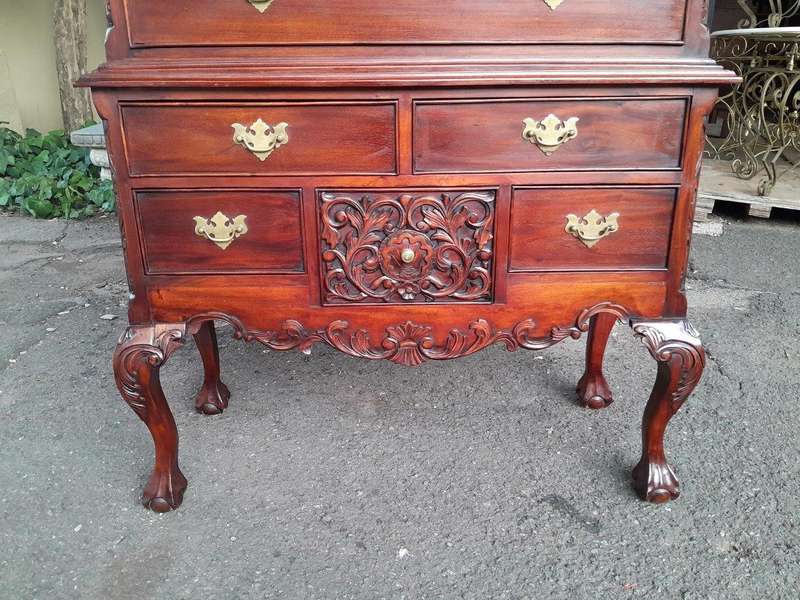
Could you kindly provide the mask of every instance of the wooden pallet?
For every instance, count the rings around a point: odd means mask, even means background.
[[[728,162],[715,160],[704,160],[700,181],[695,216],[695,221],[703,222],[708,220],[708,215],[712,212],[717,201],[733,202],[747,205],[750,217],[770,218],[773,207],[800,211],[800,169],[782,174],[769,196],[758,196],[756,190],[761,175],[757,175],[749,180],[740,179],[734,175]]]

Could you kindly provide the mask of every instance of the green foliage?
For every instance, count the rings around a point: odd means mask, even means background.
[[[64,131],[53,131],[45,135],[29,128],[24,136],[0,126],[0,209],[14,211],[18,210],[37,218],[63,217],[71,219],[81,218],[104,212],[115,212],[116,202],[111,182],[100,180],[100,168],[91,164],[88,149],[72,146]]]

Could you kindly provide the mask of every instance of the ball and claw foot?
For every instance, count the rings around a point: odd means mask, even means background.
[[[595,409],[602,409],[608,407],[613,401],[612,394],[605,378],[602,373],[596,374],[585,373],[578,383],[576,390],[579,403],[586,408]]]
[[[225,384],[218,380],[212,383],[203,385],[196,398],[195,405],[197,412],[206,415],[220,415],[228,406],[231,394],[229,390]]]
[[[184,493],[187,487],[187,480],[177,467],[173,473],[159,473],[154,471],[144,489],[142,497],[142,504],[149,509],[159,513],[165,513],[176,509],[182,504]]]
[[[665,463],[649,463],[643,460],[637,464],[632,473],[634,488],[641,499],[652,503],[661,504],[678,498],[680,494],[679,483],[671,467]]]

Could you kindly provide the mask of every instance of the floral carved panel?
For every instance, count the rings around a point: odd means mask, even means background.
[[[488,302],[492,300],[493,282],[492,278],[495,196],[490,190],[434,193],[403,193],[377,192],[351,193],[325,192],[320,197],[323,301],[328,304],[363,302],[403,303],[408,302]]]

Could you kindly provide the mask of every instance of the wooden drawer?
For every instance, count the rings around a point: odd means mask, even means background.
[[[369,0],[278,0],[257,2],[259,9],[247,0],[175,0],[156,2],[149,0],[126,0],[129,40],[133,47],[330,44],[376,44],[481,43],[514,44],[536,42],[611,43],[676,43],[683,39],[686,0],[564,0],[556,7],[556,0],[394,0],[388,3]]]
[[[375,303],[490,302],[493,296],[495,190],[368,190],[320,192],[319,199],[322,297],[325,304]]]
[[[568,170],[679,169],[687,102],[685,98],[627,98],[592,98],[570,99],[490,100],[470,101],[417,101],[414,110],[414,168],[417,173],[452,172],[510,172]]]
[[[510,229],[509,271],[652,269],[664,269],[667,265],[670,235],[677,190],[670,188],[515,188],[513,195]]]
[[[249,273],[304,273],[302,223],[299,191],[253,190],[242,191],[204,190],[200,191],[157,191],[135,192],[135,199],[143,248],[145,269],[148,274]]]
[[[121,106],[128,164],[131,175],[310,175],[333,174],[394,174],[396,170],[396,106],[394,102],[372,103],[232,103],[128,103]],[[233,125],[248,127],[247,141],[234,139],[242,129]],[[245,143],[253,143],[253,152],[245,147]]]

